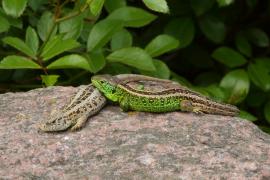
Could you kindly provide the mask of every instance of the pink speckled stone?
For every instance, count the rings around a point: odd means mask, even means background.
[[[77,132],[47,133],[38,132],[35,125],[42,120],[47,118],[52,109],[59,108],[67,102],[69,96],[77,90],[75,88],[67,87],[53,87],[45,89],[38,89],[23,93],[9,93],[0,95],[0,179],[238,179],[270,179],[270,136],[259,130],[256,126],[249,122],[235,117],[227,117],[211,115],[205,115],[201,116],[188,113],[177,112],[157,114],[138,112],[124,113],[116,106],[107,106],[97,115],[89,119],[85,128]]]

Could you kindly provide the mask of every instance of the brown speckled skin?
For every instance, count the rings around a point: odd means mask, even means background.
[[[96,114],[103,108],[106,103],[106,99],[95,87],[90,84],[90,85],[80,87],[78,92],[77,92],[70,98],[70,102],[66,104],[59,110],[57,110],[48,117],[41,121],[38,126],[41,131],[48,132],[63,131],[69,129],[73,131],[81,129],[86,123],[88,118]]]
[[[52,109],[59,108],[66,103],[68,97],[75,92],[75,88],[55,87],[51,88],[34,90],[24,93],[9,93],[0,95],[0,179],[159,179],[270,179],[270,136],[260,131],[256,126],[249,122],[238,118],[212,115],[199,116],[191,113],[175,112],[159,114],[143,113],[122,113],[119,107],[110,105],[105,108],[97,115],[91,118],[83,129],[77,132],[54,133],[50,134],[44,133],[38,133],[36,126],[38,122],[47,117]]]

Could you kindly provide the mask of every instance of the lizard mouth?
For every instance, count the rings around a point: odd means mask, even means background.
[[[91,80],[92,84],[98,89],[102,92],[105,93],[111,92],[111,90],[115,88],[116,84],[116,83],[113,77],[109,75],[96,75],[91,78]]]
[[[102,84],[98,79],[94,78],[92,78],[91,81],[94,86],[98,89],[103,92]]]
[[[117,84],[113,77],[109,75],[96,75],[91,78],[91,81],[93,85],[94,86],[105,96],[110,100],[115,101],[117,101],[116,96],[113,94],[115,93]]]

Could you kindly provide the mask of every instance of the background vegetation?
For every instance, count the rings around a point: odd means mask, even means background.
[[[262,129],[269,132],[270,116],[270,90],[269,27],[270,1],[247,0],[124,0],[2,0],[0,10],[0,35],[2,40],[0,46],[0,92],[24,90],[38,87],[56,85],[77,85],[90,83],[90,76],[96,73],[108,73],[112,74],[129,73],[139,73],[177,81],[204,94],[225,102],[238,105],[242,111],[241,116],[256,123]]]

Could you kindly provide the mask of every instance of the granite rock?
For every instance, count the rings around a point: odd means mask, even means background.
[[[0,179],[270,179],[270,136],[260,130],[250,122],[236,117],[229,117],[213,115],[198,115],[190,113],[176,112],[158,114],[138,112],[133,112],[123,113],[118,106],[107,105],[99,114],[90,118],[84,128],[77,132],[45,133],[37,131],[37,123],[47,118],[53,109],[58,109],[68,101],[68,97],[77,90],[72,87],[51,87],[44,89],[38,89],[23,93],[8,93],[0,95]]]

